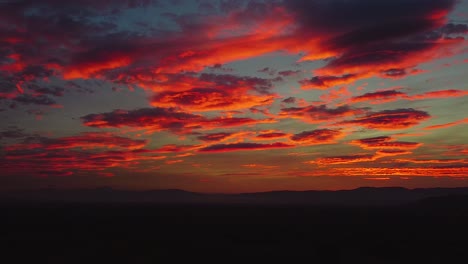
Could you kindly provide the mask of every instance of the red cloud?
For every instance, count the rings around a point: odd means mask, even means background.
[[[153,152],[162,153],[166,153],[179,152],[190,151],[198,148],[201,146],[183,145],[167,144],[169,145],[165,145],[157,149],[153,150]]]
[[[397,159],[396,162],[408,163],[425,164],[453,164],[451,163],[467,164],[468,162],[468,160],[466,159],[436,159],[426,160],[408,159]]]
[[[288,42],[292,39],[282,39],[277,37],[292,22],[292,18],[281,8],[269,4],[265,4],[267,16],[251,18],[246,23],[244,17],[240,16],[238,10],[229,15],[214,17],[192,17],[193,20],[207,19],[203,27],[193,25],[193,21],[189,22],[181,22],[182,33],[171,32],[164,38],[158,37],[140,37],[134,36],[130,42],[127,36],[117,36],[101,43],[90,43],[88,50],[76,54],[73,58],[71,65],[67,68],[67,72],[75,73],[71,77],[89,75],[89,69],[93,69],[92,73],[103,74],[102,70],[107,70],[111,73],[119,72],[120,77],[124,79],[129,75],[125,73],[128,68],[137,68],[142,64],[151,70],[153,74],[187,72],[198,72],[209,66],[249,58],[281,49]],[[240,12],[248,16],[249,10],[244,10]],[[255,43],[255,47],[245,44],[247,43]],[[131,58],[130,64],[123,58]]]
[[[221,141],[230,137],[233,133],[228,133],[222,132],[220,133],[213,133],[200,136],[196,137],[199,139],[203,141],[211,142],[216,141],[214,142]]]
[[[145,71],[141,72],[137,70],[136,72],[125,72],[126,75],[122,77],[110,77],[116,81],[125,83],[130,85],[137,84],[147,89],[159,92],[151,98],[151,102],[154,106],[161,107],[180,107],[186,110],[197,111],[226,110],[231,110],[248,108],[259,105],[270,105],[277,96],[269,93],[269,90],[273,87],[272,83],[274,80],[255,77],[237,76],[228,74],[194,73],[173,73],[171,74],[163,73],[155,75],[153,71]],[[128,74],[138,76],[127,78]]]
[[[425,177],[429,176],[434,177],[466,177],[468,171],[468,167],[415,167],[407,168],[385,167],[380,168],[378,167],[356,167],[354,168],[333,168],[327,171],[328,175],[343,176],[410,176],[414,177],[421,176]]]
[[[80,173],[85,173],[90,171],[95,172],[101,172],[107,169],[118,167],[122,169],[131,168],[144,161],[152,161],[164,159],[166,156],[157,156],[147,155],[143,152],[137,151],[116,151],[94,152],[86,152],[62,149],[48,150],[35,148],[29,151],[25,150],[8,152],[3,159],[1,163],[0,167],[6,174],[48,176],[61,175],[68,175]]]
[[[279,132],[272,130],[274,131],[264,131],[259,134],[254,138],[257,140],[269,140],[273,139],[284,138],[289,136],[291,135],[283,132]]]
[[[371,103],[381,103],[393,101],[401,98],[405,98],[407,96],[406,93],[394,90],[386,90],[384,91],[380,91],[376,92],[366,93],[362,95],[351,98],[350,102],[354,103],[366,101],[371,101]]]
[[[374,155],[360,154],[362,155],[337,156],[329,157],[318,158],[314,161],[307,163],[315,163],[319,165],[325,165],[344,164],[362,162],[374,161],[377,157]]]
[[[375,155],[377,156],[375,157],[381,158],[389,156],[395,156],[412,154],[412,152],[407,150],[393,149],[381,149],[383,150],[378,150]]]
[[[133,167],[144,161],[153,161],[163,159],[166,157],[153,155],[154,151],[142,148],[146,145],[146,140],[140,140],[116,136],[109,133],[84,133],[80,135],[75,136],[56,138],[35,138],[29,139],[37,141],[34,143],[29,143],[15,144],[5,147],[5,155],[0,158],[0,169],[6,173],[18,175],[23,174],[43,176],[51,176],[70,175],[78,173],[85,173],[89,171],[105,173],[104,170],[111,168],[118,167],[123,169]],[[102,148],[110,148],[114,150],[102,150]]]
[[[199,126],[199,123],[205,120],[204,117],[179,111],[173,108],[143,108],[135,110],[125,111],[127,110],[113,110],[115,111],[99,114],[92,114],[81,117],[84,125],[94,127],[120,127],[125,126],[136,127],[151,128],[155,130],[161,130],[165,129],[174,130],[190,127],[192,125]]]
[[[180,106],[190,110],[203,111],[246,108],[256,105],[269,105],[275,97],[267,95],[265,88],[255,88],[261,95],[251,94],[252,88],[247,78],[229,87],[242,87],[227,91],[228,82],[222,87],[215,77],[202,78],[200,72],[210,66],[250,58],[277,51],[284,51],[292,53],[304,52],[308,53],[302,60],[329,58],[327,65],[316,71],[313,79],[301,81],[305,87],[324,88],[379,74],[390,76],[401,76],[417,65],[437,57],[447,56],[457,51],[443,52],[442,48],[463,43],[459,35],[466,33],[466,26],[451,24],[445,26],[446,16],[455,4],[455,0],[443,0],[439,1],[421,0],[420,4],[401,9],[405,1],[398,0],[377,5],[370,1],[351,1],[344,3],[333,1],[329,3],[293,0],[273,3],[255,3],[255,9],[250,4],[216,15],[175,15],[171,17],[181,30],[156,35],[119,31],[110,23],[98,23],[90,14],[101,15],[109,10],[122,10],[122,5],[108,2],[105,9],[90,7],[85,2],[77,4],[90,8],[91,12],[78,12],[66,4],[60,6],[49,0],[39,5],[46,11],[36,16],[24,16],[25,11],[40,8],[37,3],[30,2],[4,8],[1,23],[9,26],[1,29],[0,36],[6,47],[5,61],[0,65],[13,85],[60,75],[64,78],[102,78],[115,83],[141,87],[162,93],[153,97],[153,106]],[[63,18],[71,23],[52,22],[57,17]],[[281,71],[280,75],[289,76],[298,71]],[[338,12],[331,6],[343,5],[342,11]],[[33,70],[28,65],[37,66]]]
[[[392,138],[387,136],[383,136],[379,137],[368,138],[356,140],[351,141],[351,144],[357,145],[365,149],[386,149],[405,150],[414,149],[419,147],[423,144],[421,143],[414,142],[396,141],[392,141]]]
[[[319,123],[325,121],[331,121],[349,116],[365,113],[365,109],[353,108],[346,106],[340,106],[336,108],[329,108],[325,105],[315,106],[311,105],[306,107],[298,107],[282,108],[280,114],[279,112],[279,117],[298,118],[302,119],[307,122],[312,123]]]
[[[362,77],[355,74],[344,74],[346,75],[338,76],[316,76],[310,79],[305,79],[300,81],[301,87],[304,89],[326,89],[337,85],[341,85],[351,83],[358,79]]]
[[[82,121],[86,126],[97,127],[121,127],[126,126],[143,128],[155,131],[166,130],[177,132],[188,132],[193,129],[210,130],[216,128],[232,127],[246,125],[252,125],[262,123],[273,123],[277,121],[270,119],[257,120],[252,118],[232,117],[223,117],[207,118],[200,115],[190,114],[185,112],[179,111],[174,108],[163,108],[157,107],[155,108],[144,108],[133,110],[115,110],[111,112],[87,115],[82,117]]]
[[[348,90],[346,86],[343,86],[337,89],[333,89],[321,95],[320,98],[323,101],[327,103],[331,103],[340,100],[340,101],[346,99],[346,98],[351,96],[351,94]]]
[[[455,0],[444,0],[435,2],[428,0],[419,1],[417,5],[409,7],[405,1],[399,0],[376,3],[368,0],[360,1],[316,1],[294,0],[286,2],[288,7],[297,15],[300,34],[309,38],[310,52],[302,60],[313,60],[329,58],[328,64],[315,72],[317,82],[312,81],[313,87],[324,88],[353,81],[347,77],[354,75],[358,78],[366,78],[374,75],[393,78],[413,73],[411,70],[417,65],[437,57],[441,57],[451,55],[443,49],[454,45],[463,46],[463,39],[456,39],[457,34],[465,34],[463,29],[451,30],[444,29],[445,17],[455,4]],[[319,82],[321,78],[332,82]],[[338,13],[336,6],[340,6]],[[405,6],[404,11],[400,6]]]
[[[396,68],[392,68],[394,69],[389,69],[383,70],[380,72],[380,76],[384,78],[389,78],[398,79],[412,75],[415,75],[427,72],[426,70],[414,69],[408,69]]]
[[[91,14],[101,16],[110,10],[125,10],[120,3],[106,3],[107,9],[92,7],[90,12],[76,12],[76,6],[58,5],[51,1],[42,2],[40,7],[47,11],[35,16],[24,16],[26,10],[39,8],[39,4],[31,2],[6,7],[2,14],[2,24],[10,25],[0,32],[8,50],[18,51],[7,55],[16,57],[14,70],[18,71],[25,65],[54,64],[65,78],[120,76],[115,80],[124,81],[128,78],[149,80],[131,72],[136,69],[143,69],[155,75],[182,72],[199,72],[208,66],[246,59],[272,52],[282,50],[296,53],[301,51],[310,52],[302,59],[314,59],[335,57],[321,71],[340,71],[344,74],[362,74],[365,70],[346,71],[342,70],[360,66],[376,72],[401,71],[433,57],[424,55],[443,45],[444,41],[454,35],[466,33],[465,27],[453,24],[445,25],[445,17],[455,4],[455,0],[443,0],[439,1],[421,0],[419,4],[401,8],[406,3],[401,0],[376,4],[371,1],[354,1],[343,3],[335,1],[323,2],[295,1],[280,3],[255,3],[255,7],[248,5],[216,15],[172,15],[181,31],[165,32],[164,36],[143,34],[139,32],[115,32],[116,28],[108,23],[95,22]],[[70,23],[50,22],[56,17],[67,19]],[[335,7],[339,3],[342,11],[337,12]],[[90,8],[88,4],[80,3],[86,10]],[[22,28],[24,24],[29,25],[27,29]]]
[[[464,119],[448,123],[436,125],[426,127],[423,129],[428,130],[437,129],[450,127],[455,126],[461,124],[468,124],[468,118],[466,118]]]
[[[27,65],[43,65],[44,70],[49,70],[51,75],[61,76],[65,79],[84,78],[103,78],[118,84],[123,83],[132,86],[138,85],[160,91],[177,91],[157,87],[162,79],[171,74],[180,75],[181,72],[199,72],[211,65],[249,58],[281,49],[293,39],[278,38],[293,21],[293,17],[283,8],[275,4],[261,4],[268,15],[257,16],[250,9],[240,10],[230,10],[226,14],[194,15],[176,15],[172,18],[178,23],[182,31],[165,32],[163,36],[158,34],[154,35],[128,31],[116,31],[113,22],[96,22],[93,16],[100,16],[109,10],[94,7],[90,8],[83,2],[71,5],[65,4],[60,6],[50,1],[39,4],[30,2],[3,8],[0,23],[8,26],[0,30],[0,39],[4,40],[6,54],[1,54],[9,58],[7,63],[0,62],[1,70],[8,70],[7,76],[14,86],[22,82],[29,82],[41,77],[38,73],[28,75]],[[266,97],[258,98],[238,91],[234,96],[243,95],[243,100],[251,100],[250,107]],[[176,90],[185,90],[195,88],[220,88],[218,87],[198,85],[192,86],[195,82],[190,82],[189,87],[181,86]],[[24,16],[24,11],[37,8],[43,9],[40,15]],[[124,10],[125,6],[113,2],[106,4],[112,10]],[[84,7],[88,12],[76,12]],[[63,19],[58,22],[57,17]]]
[[[372,129],[390,130],[407,128],[418,124],[422,121],[430,118],[430,116],[427,112],[411,109],[413,108],[404,109],[386,110],[383,111],[370,113],[362,117],[357,118],[353,120],[344,121],[337,124],[350,124],[363,126]]]
[[[193,111],[233,110],[245,109],[261,105],[270,105],[273,101],[275,97],[274,95],[251,95],[241,90],[225,90],[210,88],[196,88],[190,90],[179,92],[163,92],[156,95],[152,98],[151,102],[153,106],[164,107],[179,107]]]
[[[444,98],[455,97],[461,97],[466,96],[468,95],[468,91],[459,90],[453,89],[449,89],[451,90],[444,90],[427,92],[422,94],[411,95],[407,98],[410,100],[415,100],[434,99]]]
[[[225,152],[235,151],[258,150],[272,149],[283,148],[287,148],[294,147],[294,145],[287,144],[279,142],[275,142],[275,143],[268,144],[252,143],[243,143],[221,144],[217,144],[202,148],[198,151],[203,152]]]
[[[444,90],[428,92],[420,94],[410,95],[406,94],[406,93],[394,90],[389,90],[373,92],[354,97],[349,100],[353,103],[359,102],[368,101],[373,104],[377,104],[389,102],[401,99],[406,100],[414,100],[435,99],[439,99],[453,97],[460,97],[468,95],[468,91],[465,91],[452,89],[450,90]]]
[[[137,149],[143,148],[147,144],[147,140],[137,140],[124,137],[116,136],[110,133],[100,133],[91,132],[87,133],[83,133],[79,136],[61,137],[63,138],[49,139],[37,143],[25,144],[17,144],[8,146],[4,149],[7,151],[32,149],[39,148],[47,150],[80,148],[84,149],[101,148],[114,148]]]
[[[393,156],[411,154],[410,151],[395,149],[384,149],[378,151],[374,154],[359,154],[355,155],[335,156],[317,158],[316,160],[307,162],[306,163],[322,165],[348,164],[350,163],[367,162],[374,161],[378,159],[390,156]]]
[[[300,133],[294,135],[289,138],[293,141],[298,142],[304,144],[313,144],[311,145],[320,144],[328,144],[335,143],[336,141],[344,136],[344,133],[338,130],[324,129],[318,129],[316,130],[308,131],[304,131]]]
[[[104,51],[100,51],[103,52],[94,54],[101,59],[95,58],[93,60],[80,62],[81,61],[75,61],[74,64],[67,67],[63,69],[63,79],[74,79],[81,78],[86,79],[94,77],[99,77],[100,72],[107,70],[129,66],[132,62],[129,56],[124,54],[117,54],[107,53]]]
[[[331,62],[324,67],[313,72],[320,78],[322,76],[338,76],[344,74],[351,74],[356,76],[356,79],[343,80],[347,83],[360,79],[375,76],[388,77],[393,78],[393,75],[381,75],[382,72],[387,72],[392,69],[396,68],[405,70],[436,58],[446,57],[461,52],[459,47],[462,46],[463,40],[457,39],[442,39],[438,41],[430,44],[422,42],[417,44],[411,43],[388,43],[384,46],[380,45],[369,47],[367,51],[358,48],[349,50],[344,54]],[[451,53],[446,52],[445,50],[452,50]]]
[[[228,132],[211,133],[199,136],[196,138],[198,139],[205,142],[214,143],[235,139],[236,143],[241,141],[246,137],[253,133],[251,132],[247,132],[241,131],[239,132],[234,132],[226,133]]]
[[[200,74],[207,66],[250,58],[280,50],[293,53],[306,52],[302,60],[328,58],[325,66],[314,72],[315,77],[302,81],[303,86],[320,89],[378,75],[393,78],[407,75],[420,63],[455,54],[458,50],[455,45],[464,48],[465,43],[461,34],[467,34],[466,25],[445,24],[447,15],[455,4],[455,0],[418,0],[417,4],[408,4],[406,0],[381,1],[370,0],[352,1],[318,1],[293,0],[273,3],[253,2],[219,15],[170,15],[180,30],[172,32],[123,32],[112,23],[92,16],[106,17],[128,7],[127,1],[80,1],[71,5],[61,1],[24,1],[1,7],[0,16],[0,40],[1,44],[0,78],[7,83],[0,86],[0,98],[23,104],[53,105],[52,93],[27,88],[36,81],[51,77],[76,78],[101,78],[115,83],[142,87],[158,93],[152,103],[158,106],[176,106],[176,108],[147,108],[128,111],[118,110],[112,112],[83,116],[82,121],[88,127],[140,127],[156,131],[163,130],[188,133],[195,129],[201,130],[276,122],[274,119],[257,120],[245,117],[208,117],[191,113],[190,110],[201,111],[239,109],[259,105],[270,105],[274,98],[269,92],[272,87],[271,82],[259,78],[224,75]],[[89,170],[131,165],[141,160],[162,158],[149,156],[150,151],[109,151],[98,153],[96,148],[142,148],[147,142],[120,137],[90,134],[54,139],[16,148],[8,146],[7,160],[17,163],[2,163],[8,170],[37,167],[39,171],[59,175],[71,175],[73,170]],[[346,106],[333,109],[321,106],[282,109],[280,117],[300,118],[309,122],[333,121],[346,117],[353,120],[338,123],[381,129],[395,129],[411,127],[430,117],[428,113],[411,109],[401,109],[367,113],[367,109],[352,109]],[[396,97],[409,100],[461,96],[467,95],[457,90],[446,90],[415,95],[381,94],[368,94],[356,100],[391,100]],[[420,143],[385,140],[381,142],[360,142],[361,146],[378,149],[376,156],[408,153],[407,149],[416,148]],[[332,142],[343,135],[342,131],[316,130],[307,131],[291,136],[292,141],[309,143]],[[284,143],[263,144],[249,143],[211,145],[215,149],[257,149],[277,147]],[[284,135],[272,132],[256,138],[276,138]],[[298,72],[286,71],[277,73],[288,77]],[[166,151],[177,151],[178,147],[164,146]],[[455,125],[454,122],[427,128]],[[32,15],[29,10],[42,10]],[[342,156],[341,161],[354,159]],[[226,138],[218,135],[219,141]],[[29,147],[38,151],[27,151]]]

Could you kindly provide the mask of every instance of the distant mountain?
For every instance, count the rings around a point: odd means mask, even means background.
[[[59,203],[129,203],[174,204],[204,204],[275,205],[303,205],[326,206],[366,206],[399,205],[419,202],[442,203],[457,196],[457,204],[468,200],[468,188],[444,188],[410,189],[398,187],[377,188],[369,187],[364,187],[351,190],[327,191],[277,191],[253,193],[229,194],[211,194],[197,193],[180,190],[165,190],[137,191],[117,190],[109,188],[62,190],[54,189],[41,189],[37,190],[8,192],[0,194],[0,203],[46,203],[50,202]]]

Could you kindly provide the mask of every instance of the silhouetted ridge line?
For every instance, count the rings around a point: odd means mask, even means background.
[[[120,190],[104,187],[105,188],[64,190],[54,189],[41,189],[35,190],[6,192],[0,195],[1,199],[4,203],[13,202],[51,202],[106,203],[143,203],[166,204],[232,204],[255,205],[327,205],[348,206],[361,205],[365,206],[398,205],[418,202],[432,197],[468,196],[468,188],[431,188],[409,189],[398,187],[387,187],[383,188],[363,187],[351,190],[325,191],[312,190],[308,191],[285,191],[287,190],[264,192],[232,194],[213,194],[192,192],[176,189],[138,191]]]

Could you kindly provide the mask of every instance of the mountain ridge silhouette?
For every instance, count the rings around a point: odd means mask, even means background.
[[[56,189],[52,188],[5,192],[0,194],[0,201],[4,203],[19,202],[52,202],[101,203],[143,203],[166,204],[228,204],[251,205],[333,205],[341,206],[354,205],[399,205],[417,202],[427,199],[433,199],[438,197],[457,196],[468,196],[468,187],[452,188],[423,188],[409,189],[402,187],[363,187],[347,190],[314,190],[298,191],[282,190],[259,192],[238,193],[234,194],[226,193],[203,193],[187,191],[179,189],[167,189],[138,191],[114,189],[109,187],[101,187],[92,189]]]

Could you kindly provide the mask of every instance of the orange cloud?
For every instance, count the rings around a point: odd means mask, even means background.
[[[411,154],[412,152],[404,150],[397,150],[391,149],[387,150],[386,149],[377,151],[375,154],[361,154],[351,155],[337,156],[321,157],[314,160],[305,162],[311,164],[317,164],[321,166],[326,165],[345,164],[363,162],[369,162],[374,161],[378,159],[390,156],[394,156],[401,155]]]
[[[408,42],[406,46],[404,43],[388,43],[384,46],[380,45],[376,45],[372,47],[367,47],[368,51],[362,50],[348,50],[346,53],[314,72],[318,76],[339,76],[344,74],[349,75],[356,76],[355,80],[375,76],[388,77],[393,78],[393,75],[382,75],[382,72],[387,72],[393,69],[400,69],[404,71],[422,63],[438,58],[447,57],[453,55],[457,52],[461,52],[461,47],[464,40],[456,39],[441,39],[431,43],[420,43],[411,47]],[[451,53],[446,51],[451,49]]]
[[[364,78],[362,74],[359,75],[355,74],[344,74],[346,75],[338,76],[316,76],[310,79],[305,79],[300,81],[301,87],[303,89],[327,89],[334,86],[348,84],[353,82],[361,78]]]
[[[391,69],[388,69],[380,71],[380,76],[384,78],[389,78],[398,79],[412,75],[415,75],[420,74],[426,72],[425,70],[415,69],[414,69],[395,68]]]
[[[241,117],[223,117],[207,118],[203,116],[180,111],[174,108],[164,108],[157,107],[153,108],[144,108],[133,110],[115,110],[111,112],[96,114],[91,114],[81,117],[83,124],[87,126],[104,128],[109,127],[121,127],[125,126],[142,128],[154,131],[168,130],[174,132],[187,133],[195,129],[204,130],[209,130],[217,128],[223,128],[239,126],[252,125],[263,123],[273,123],[277,121],[273,119],[256,119]]]
[[[52,139],[48,139],[38,143],[20,144],[11,145],[4,148],[6,151],[27,150],[29,149],[40,148],[47,150],[80,148],[84,149],[103,148],[114,148],[137,149],[143,148],[147,144],[147,140],[137,140],[124,137],[116,136],[110,133],[96,132],[89,132],[76,136],[64,137]]]
[[[246,142],[244,143],[219,144],[217,144],[208,146],[200,149],[199,151],[202,152],[223,152],[238,151],[259,150],[289,148],[294,147],[294,145],[287,144],[279,142],[271,143],[271,144],[249,143]]]
[[[300,133],[294,135],[290,137],[291,140],[298,143],[310,145],[325,144],[329,144],[336,143],[337,140],[345,136],[343,132],[339,130],[323,129],[318,129],[310,131],[304,131]]]
[[[35,10],[40,7],[31,1],[24,5],[7,5],[0,11],[2,24],[1,41],[5,47],[0,64],[1,78],[8,81],[0,90],[0,98],[16,103],[42,105],[57,105],[48,96],[52,91],[32,89],[35,80],[84,78],[92,84],[94,78],[104,79],[111,84],[145,88],[154,94],[150,95],[152,107],[126,111],[118,110],[83,116],[81,120],[85,126],[97,128],[142,128],[151,131],[166,131],[193,136],[213,146],[165,145],[156,150],[145,150],[146,140],[131,139],[104,133],[91,133],[6,146],[6,155],[2,162],[2,171],[23,170],[28,172],[35,168],[42,174],[64,176],[84,171],[99,170],[116,167],[131,167],[143,161],[164,159],[164,156],[152,156],[158,152],[168,153],[198,150],[204,152],[270,149],[292,147],[298,144],[332,144],[346,135],[342,130],[318,129],[292,135],[277,131],[254,133],[247,132],[199,134],[214,129],[276,123],[276,118],[258,119],[243,117],[203,115],[192,112],[251,109],[251,113],[271,117],[268,107],[280,96],[271,93],[274,83],[282,80],[209,73],[212,65],[228,63],[278,51],[304,55],[299,61],[325,59],[323,67],[313,72],[314,76],[301,81],[302,88],[324,89],[332,86],[348,84],[368,77],[398,78],[421,72],[415,68],[421,63],[456,54],[465,48],[466,25],[447,24],[447,16],[455,4],[454,0],[419,0],[419,5],[407,5],[404,0],[385,1],[376,5],[373,1],[317,1],[293,0],[280,2],[253,2],[219,15],[210,14],[171,14],[178,31],[153,34],[137,32],[121,32],[114,26],[77,13],[70,23],[52,23],[48,13],[60,18],[70,17],[68,5],[47,1],[38,5],[49,11],[32,16],[23,16],[28,9]],[[408,128],[430,118],[429,113],[409,108],[372,112],[367,108],[309,106],[299,103],[300,107],[282,108],[278,117],[300,119],[309,123],[335,122],[339,125],[360,126],[371,129],[397,129]],[[352,155],[320,158],[322,163],[341,164],[368,161],[382,157],[408,154],[423,144],[414,142],[394,141],[389,137],[357,140],[351,143],[366,149],[376,149],[375,155]],[[399,99],[418,100],[466,96],[467,92],[453,89],[410,95],[396,91],[368,93],[352,98],[351,102],[387,102]],[[289,137],[291,144],[279,142],[267,144],[237,142],[228,144],[214,144],[235,138],[244,140],[243,135],[248,135],[251,140],[269,140]],[[346,88],[320,97],[330,101],[342,96]],[[301,70],[278,71],[279,76],[288,77],[298,75]],[[100,6],[86,5],[89,14],[101,14]],[[465,120],[427,127],[434,129],[465,123]],[[295,98],[285,98],[283,103],[295,103]],[[341,9],[331,8],[339,2]],[[121,8],[112,8],[117,14]]]
[[[215,133],[207,134],[200,136],[196,137],[200,140],[208,142],[217,142],[226,140],[230,138],[235,133],[231,133],[222,132],[218,133]]]
[[[327,65],[316,72],[319,76],[312,83],[321,87],[351,82],[353,77],[360,78],[383,73],[391,76],[400,75],[417,65],[434,58],[449,55],[443,48],[462,43],[456,36],[466,33],[461,26],[446,23],[446,16],[455,4],[455,0],[442,0],[434,3],[430,0],[422,0],[421,4],[401,9],[402,1],[375,5],[370,2],[352,2],[340,3],[345,11],[339,12],[324,3],[301,1],[287,1],[283,3],[255,3],[255,9],[250,4],[219,14],[194,14],[176,15],[174,20],[179,30],[159,35],[142,34],[135,32],[115,32],[116,28],[94,23],[88,16],[76,15],[74,25],[49,23],[51,18],[38,16],[24,17],[25,9],[38,6],[34,3],[15,8],[7,8],[8,18],[4,18],[3,23],[10,26],[1,33],[7,49],[17,53],[7,54],[14,62],[9,61],[5,65],[16,64],[10,66],[15,74],[23,70],[22,65],[55,64],[54,71],[60,72],[65,79],[78,78],[105,78],[116,83],[124,83],[143,87],[158,86],[151,79],[157,79],[158,75],[175,74],[183,72],[200,72],[209,66],[247,59],[277,51],[305,54],[301,60],[313,60],[329,58]],[[61,8],[49,1],[42,4],[63,18],[69,16],[69,8]],[[90,13],[101,15],[104,9],[94,7]],[[47,39],[47,48],[33,44],[42,43],[42,39]],[[107,6],[119,6],[112,10],[125,9],[115,2]],[[295,71],[282,71],[287,76]],[[23,29],[24,23],[29,25],[28,30]],[[162,89],[166,91],[176,91],[171,89]]]
[[[327,103],[331,103],[336,101],[339,100],[341,101],[347,97],[351,96],[351,94],[348,90],[346,86],[339,87],[341,88],[330,90],[329,92],[322,95],[320,97],[321,100]]]
[[[206,17],[208,23],[196,28],[183,24],[182,29],[186,34],[169,34],[166,39],[136,38],[133,45],[122,43],[122,39],[108,40],[120,44],[111,49],[95,45],[86,52],[76,54],[64,71],[65,78],[90,77],[105,71],[105,76],[113,81],[136,84],[156,90],[175,91],[174,89],[161,89],[161,84],[156,81],[158,75],[176,74],[182,72],[199,72],[208,66],[246,59],[281,50],[292,52],[309,51],[301,60],[329,58],[334,57],[328,65],[318,71],[319,75],[309,80],[301,81],[304,88],[323,88],[352,82],[358,79],[383,73],[393,77],[397,73],[407,72],[406,68],[428,60],[442,54],[428,56],[445,44],[458,42],[445,40],[440,36],[438,41],[428,42],[420,41],[415,45],[407,44],[416,42],[405,39],[408,43],[392,43],[393,38],[401,40],[402,36],[411,37],[431,29],[436,29],[443,25],[444,18],[430,18],[426,16],[417,16],[414,23],[422,27],[406,32],[396,25],[399,21],[393,21],[397,16],[392,17],[393,24],[384,23],[377,18],[369,22],[383,27],[394,26],[394,32],[403,31],[397,38],[389,32],[387,41],[378,45],[372,45],[378,40],[361,37],[356,31],[363,25],[355,24],[355,28],[343,31],[347,27],[353,27],[353,17],[339,29],[332,29],[322,23],[309,24],[309,19],[303,20],[288,3],[285,8],[275,4],[264,4],[266,16],[245,19],[245,15],[250,14],[251,10],[239,10],[222,17]],[[425,4],[432,7],[447,10],[451,4],[444,0],[444,7],[435,7],[431,4]],[[146,63],[146,73],[133,70]],[[288,76],[297,71],[282,71],[281,73]],[[321,8],[314,7],[309,10],[313,13]],[[415,13],[428,11],[420,8]],[[349,37],[356,37],[355,41],[350,41]],[[195,85],[190,88],[207,87]],[[380,64],[370,64],[377,60]],[[355,66],[352,62],[356,62],[360,67]],[[444,31],[445,35],[453,32]],[[336,13],[328,16],[335,17]],[[184,30],[191,30],[190,34]],[[334,21],[341,20],[337,17]],[[370,35],[377,32],[369,32]]]
[[[320,165],[327,165],[342,164],[346,164],[360,162],[367,162],[376,160],[376,156],[374,155],[361,154],[359,155],[337,156],[317,158],[315,161],[310,161],[306,163],[312,163]]]
[[[112,54],[108,54],[104,60],[98,61],[97,60],[93,61],[78,63],[71,65],[63,70],[63,78],[67,80],[81,78],[86,79],[94,77],[99,77],[99,72],[106,70],[110,70],[127,66],[131,64],[131,60],[129,56],[125,55]]]
[[[432,99],[436,99],[454,97],[461,97],[466,96],[468,95],[468,91],[459,90],[453,89],[449,89],[451,90],[445,90],[433,91],[420,94],[412,95],[408,96],[409,101],[410,100],[417,100]]]
[[[387,136],[382,136],[378,137],[368,138],[356,140],[351,141],[351,144],[353,144],[365,149],[384,149],[389,150],[387,149],[404,150],[409,150],[414,149],[419,147],[423,144],[421,143],[414,142],[396,141],[392,141],[392,138]]]
[[[163,92],[156,95],[152,98],[151,103],[153,106],[162,107],[178,107],[194,111],[232,110],[245,109],[258,106],[270,105],[276,96],[274,95],[250,95],[245,93],[245,91],[233,91],[209,88],[195,88],[195,89],[179,92]]]
[[[113,136],[109,133],[84,133],[77,136],[57,138],[39,138],[37,143],[28,143],[8,145],[5,149],[5,154],[0,160],[0,169],[6,173],[17,175],[48,176],[65,176],[92,172],[104,175],[110,173],[105,171],[110,168],[130,169],[146,161],[157,161],[167,158],[164,156],[154,155],[154,151],[142,148],[146,144],[146,140],[136,140],[128,138]],[[111,148],[111,150],[103,150],[103,148]]]
[[[359,1],[339,2],[341,12],[333,8],[335,1],[329,2],[303,1],[299,0],[286,3],[296,13],[299,23],[298,30],[302,35],[317,40],[308,54],[304,56],[302,60],[315,60],[328,58],[328,63],[323,67],[313,72],[316,76],[312,83],[313,87],[324,88],[351,82],[357,79],[378,76],[388,78],[396,78],[419,73],[415,66],[433,59],[452,55],[463,50],[464,42],[463,38],[456,38],[460,34],[467,34],[463,27],[456,30],[454,25],[446,25],[446,16],[455,4],[455,0],[443,0],[435,3],[428,0],[402,11],[401,5],[405,5],[404,1],[397,0],[375,5],[370,1]],[[326,82],[319,82],[322,78]],[[405,25],[414,25],[406,28]]]
[[[438,129],[450,127],[462,124],[468,124],[468,118],[466,118],[464,119],[448,123],[436,125],[430,126],[423,128],[426,130]]]
[[[325,105],[313,106],[315,105],[309,105],[311,106],[299,107],[282,108],[278,116],[281,118],[296,118],[301,119],[309,123],[320,123],[325,121],[329,121],[338,120],[347,117],[365,113],[366,110],[362,108],[352,108],[346,105],[335,108],[329,108]]]
[[[464,164],[468,163],[468,160],[466,159],[434,159],[426,160],[408,159],[397,159],[396,162],[408,163],[423,164],[448,164],[457,163]]]
[[[354,103],[368,101],[372,104],[380,104],[394,101],[399,100],[415,100],[436,99],[440,99],[452,97],[460,97],[468,95],[468,92],[466,91],[452,89],[450,90],[442,90],[423,93],[421,94],[409,95],[403,92],[395,90],[387,90],[368,93],[358,96],[351,98],[350,102]]]
[[[157,149],[153,150],[154,152],[163,153],[182,152],[194,150],[198,148],[200,148],[200,146],[194,145],[195,146],[189,145],[183,145],[167,144],[169,145],[165,145]]]
[[[252,163],[250,164],[245,164],[241,166],[244,167],[252,169],[274,169],[280,167],[278,166],[274,166],[259,164]]]
[[[406,109],[385,110],[378,112],[373,112],[366,115],[362,117],[359,117],[353,120],[343,121],[336,124],[347,124],[358,125],[366,127],[370,129],[391,130],[407,128],[414,126],[425,120],[430,118],[430,115],[426,112],[412,109],[412,108]]]
[[[395,149],[381,149],[383,150],[379,150],[376,152],[376,156],[380,158],[383,157],[392,156],[403,155],[412,154],[412,152],[407,150]]]
[[[425,177],[431,176],[432,177],[466,177],[468,171],[468,167],[423,167],[401,168],[392,168],[386,167],[382,168],[372,167],[357,167],[353,168],[332,168],[327,171],[329,175],[336,176],[405,176],[416,177],[420,176]]]
[[[380,91],[368,93],[366,93],[362,95],[351,98],[350,101],[353,103],[361,102],[365,101],[369,101],[374,104],[380,103],[384,103],[394,101],[399,99],[404,98],[407,96],[405,93],[399,91],[393,90],[386,90],[384,91]]]
[[[263,131],[259,134],[255,136],[255,140],[269,140],[283,138],[292,136],[290,134],[273,130],[269,131],[267,130],[268,131]]]
[[[279,96],[269,92],[273,86],[274,79],[265,79],[257,77],[239,76],[229,74],[197,73],[189,73],[159,74],[155,77],[153,73],[149,72],[147,77],[140,77],[143,75],[138,73],[139,80],[134,82],[141,82],[141,78],[146,78],[149,84],[142,85],[142,87],[159,92],[151,97],[151,104],[156,107],[176,107],[185,111],[198,112],[222,110],[223,111],[228,111],[244,109],[250,109],[257,106],[269,106]]]

